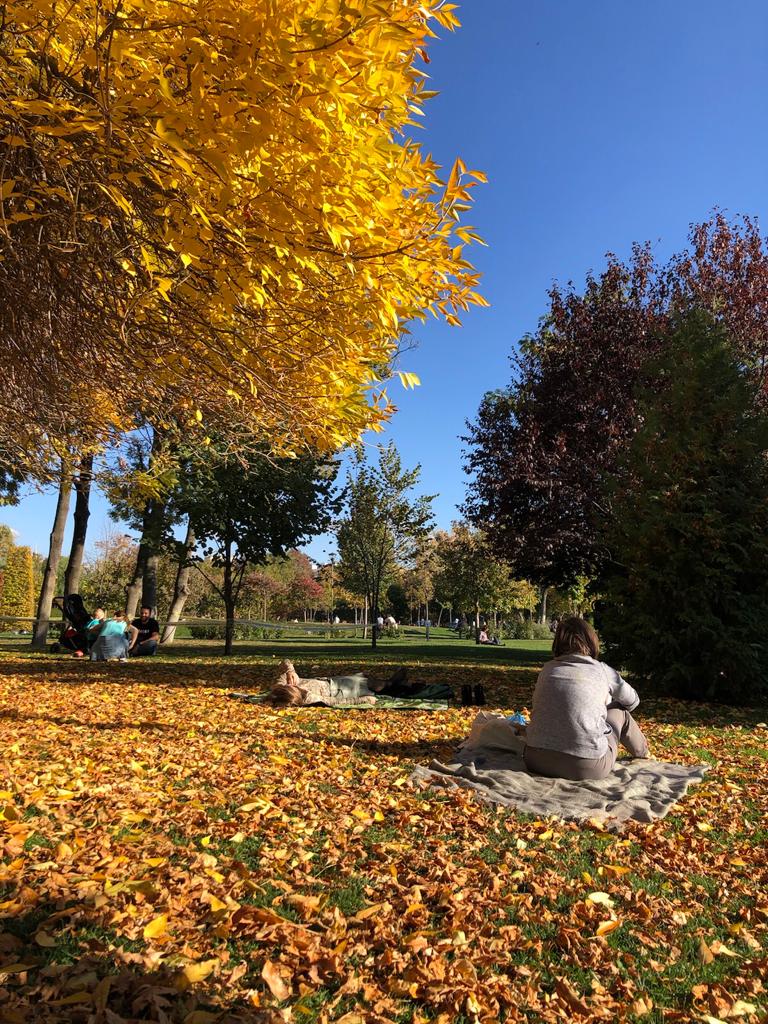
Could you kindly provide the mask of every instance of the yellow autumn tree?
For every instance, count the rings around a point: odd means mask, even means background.
[[[455,323],[461,310],[483,301],[476,292],[477,276],[461,251],[476,235],[459,221],[481,176],[457,160],[447,179],[410,136],[429,96],[420,59],[436,28],[457,26],[453,5],[435,0],[215,0],[185,5],[173,0],[4,0],[0,38],[0,371],[8,399],[0,416],[0,432],[17,459],[77,433],[104,440],[142,414],[159,424],[172,417],[222,431],[234,424],[268,438],[278,453],[306,444],[322,450],[337,448],[388,417],[389,405],[383,386],[408,323],[432,313]]]

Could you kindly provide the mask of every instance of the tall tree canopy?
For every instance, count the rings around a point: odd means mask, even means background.
[[[0,31],[0,371],[4,387],[0,442],[18,462],[57,449],[76,433],[91,440],[130,425],[137,410],[150,411],[156,424],[171,415],[225,431],[235,418],[284,454],[304,443],[326,452],[354,439],[389,414],[383,383],[407,323],[431,310],[455,322],[459,311],[478,301],[476,276],[460,250],[476,236],[457,222],[469,205],[469,188],[483,177],[457,161],[447,180],[407,134],[429,95],[419,63],[435,27],[455,28],[452,6],[439,0],[213,0],[205,5],[149,0],[53,5],[45,0],[6,0]]]
[[[511,561],[516,574],[546,585],[572,582],[582,575],[596,577],[607,556],[602,533],[611,513],[604,485],[637,428],[636,389],[642,367],[666,345],[674,311],[698,307],[709,310],[725,326],[735,355],[748,371],[758,404],[768,401],[766,310],[768,306],[768,246],[748,217],[732,224],[719,214],[692,229],[687,250],[662,267],[656,264],[648,246],[636,246],[627,265],[612,256],[600,276],[589,276],[583,292],[557,286],[550,292],[550,306],[535,335],[525,339],[513,360],[514,380],[507,389],[487,394],[469,431],[466,467],[472,477],[464,510],[471,521],[486,531],[497,552]]]
[[[392,581],[401,569],[412,565],[433,523],[432,504],[433,496],[414,496],[413,491],[420,478],[420,465],[411,470],[404,469],[397,451],[391,444],[379,450],[378,465],[371,465],[361,453],[354,471],[349,474],[346,491],[347,508],[337,526],[341,581],[353,592],[364,594],[374,616],[378,615],[385,585]],[[377,631],[372,630],[372,644],[376,647]]]
[[[752,700],[768,693],[768,531],[768,416],[754,405],[754,388],[736,358],[723,328],[701,313],[693,313],[677,324],[662,356],[650,364],[639,397],[640,425],[613,481],[613,516],[605,538],[611,558],[602,583],[604,598],[603,634],[613,646],[616,663],[641,676],[652,676],[670,692],[697,699]]]

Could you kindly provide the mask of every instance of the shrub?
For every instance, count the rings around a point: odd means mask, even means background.
[[[191,637],[196,640],[223,640],[225,628],[223,624],[213,623],[198,623],[188,626]]]
[[[524,620],[505,623],[499,631],[501,639],[526,640],[551,640],[552,634],[548,625],[529,620]]]

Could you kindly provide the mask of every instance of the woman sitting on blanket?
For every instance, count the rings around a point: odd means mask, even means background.
[[[579,617],[567,617],[558,624],[553,643],[554,659],[545,664],[538,677],[533,696],[531,720],[527,730],[524,760],[529,771],[536,774],[579,781],[605,778],[614,768],[620,743],[634,758],[648,757],[648,744],[640,728],[630,714],[639,704],[638,694],[616,671],[598,660],[599,640],[591,626]]]

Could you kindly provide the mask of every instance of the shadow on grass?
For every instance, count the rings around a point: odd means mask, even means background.
[[[368,755],[376,755],[420,762],[433,759],[443,760],[454,752],[458,744],[464,737],[464,732],[458,733],[455,737],[442,739],[438,741],[426,741],[397,742],[369,739],[349,738],[300,732],[285,735],[289,738],[310,742],[315,744],[346,748]]]
[[[502,647],[483,647],[470,641],[436,640],[425,642],[383,640],[375,650],[371,648],[370,643],[361,639],[319,641],[315,637],[262,641],[236,641],[233,655],[225,659],[220,641],[177,641],[172,647],[162,648],[152,661],[156,663],[175,663],[199,659],[217,659],[219,665],[237,665],[244,659],[267,662],[295,655],[291,660],[304,662],[358,664],[380,663],[397,665],[422,662],[428,664],[539,667],[548,659],[548,642],[513,641]],[[31,664],[83,665],[84,661],[67,655],[31,651],[28,641],[7,640],[0,642],[0,651]],[[136,668],[140,660],[146,665],[147,658],[126,663]]]
[[[146,943],[141,939],[127,939],[84,912],[79,901],[67,900],[64,907],[47,903],[25,910],[11,918],[0,918],[0,972],[4,963],[17,965],[4,979],[2,1020],[10,1022],[33,1020],[79,1024],[96,1020],[163,1022],[183,1022],[199,1011],[203,1019],[214,1019],[221,1024],[243,1024],[254,1021],[253,1013],[243,1001],[210,999],[183,978],[181,969],[153,970],[145,965]],[[47,943],[43,948],[34,938],[43,929]],[[259,985],[258,971],[254,972],[254,983]]]

